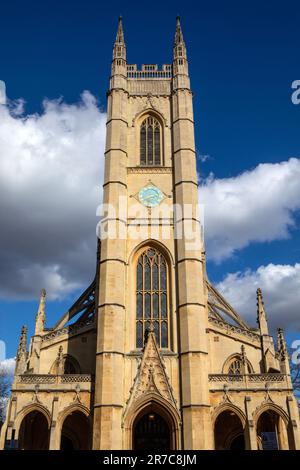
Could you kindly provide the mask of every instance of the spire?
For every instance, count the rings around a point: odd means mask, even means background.
[[[181,89],[190,89],[190,83],[188,71],[188,65],[186,48],[184,40],[179,16],[177,16],[176,21],[176,27],[174,44],[173,51],[173,73],[174,79],[173,86],[174,90]]]
[[[180,44],[184,44],[184,40],[182,31],[181,26],[180,20],[180,16],[177,16],[176,19],[176,26],[175,39],[174,46],[176,46]]]
[[[262,335],[268,335],[269,333],[268,329],[267,318],[265,310],[262,292],[260,288],[258,288],[257,291],[257,322],[259,326],[261,334]]]
[[[126,80],[127,73],[126,54],[126,48],[124,38],[123,26],[122,22],[122,18],[120,15],[118,22],[118,26],[117,31],[116,38],[113,49],[113,58],[112,63],[111,74],[110,89],[117,88],[126,88],[126,81],[124,84],[124,80]]]
[[[23,326],[21,330],[21,332],[18,349],[17,352],[16,361],[16,365],[15,374],[20,374],[24,373],[26,368],[27,354],[26,348],[27,340],[27,327]]]
[[[35,335],[38,335],[44,331],[45,319],[46,321],[45,313],[45,309],[46,293],[45,289],[42,289],[40,297],[40,301],[38,311],[36,316],[35,331]]]
[[[119,16],[118,25],[117,33],[116,38],[115,44],[124,44],[124,36],[122,20],[122,16]]]
[[[125,44],[123,28],[122,17],[120,16],[119,18],[117,32],[113,50],[113,61],[122,59],[126,62],[126,48]]]

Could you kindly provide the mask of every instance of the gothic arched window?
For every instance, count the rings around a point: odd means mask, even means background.
[[[228,374],[231,375],[241,375],[245,373],[248,374],[252,373],[252,367],[249,361],[247,359],[243,365],[243,362],[242,357],[238,356],[237,356],[233,358],[229,364],[228,369]]]
[[[148,248],[139,257],[136,270],[136,348],[142,348],[143,346],[145,333],[152,323],[159,348],[169,348],[169,313],[168,290],[167,265],[165,258],[160,252],[153,248]]]
[[[79,372],[79,368],[76,362],[77,362],[76,360],[69,356],[67,356],[64,361],[64,374],[78,374]]]
[[[152,116],[147,116],[149,117],[145,118],[141,125],[140,132],[140,164],[146,166],[158,166],[162,164],[161,137],[161,126],[158,120]]]
[[[64,374],[62,375],[71,374],[80,374],[81,372],[80,366],[78,362],[75,358],[70,355],[66,354],[67,355],[61,355],[53,364],[51,368],[49,373],[52,374]]]
[[[243,365],[241,359],[237,358],[236,357],[231,363],[228,370],[228,374],[231,375],[239,375],[243,373]]]

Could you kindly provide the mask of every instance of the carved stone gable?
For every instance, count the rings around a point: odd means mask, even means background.
[[[138,367],[137,375],[136,375],[133,386],[130,391],[130,396],[127,402],[127,410],[138,398],[145,397],[148,395],[156,395],[166,400],[177,409],[176,402],[174,398],[171,385],[167,376],[164,363],[157,346],[154,332],[150,331],[147,342],[144,348],[142,359]]]

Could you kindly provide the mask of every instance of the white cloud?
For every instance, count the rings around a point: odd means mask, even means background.
[[[94,275],[96,246],[96,208],[101,201],[104,165],[105,113],[101,112],[94,97],[86,90],[77,104],[65,104],[62,99],[53,101],[45,100],[42,114],[24,115],[24,100],[18,100],[0,108],[0,215],[1,219],[0,242],[0,298],[11,299],[37,298],[42,287],[46,288],[50,298],[61,298],[79,288],[84,288]],[[233,178],[219,179],[209,176],[199,188],[199,203],[205,203],[205,234],[208,259],[220,261],[231,256],[252,242],[262,242],[287,238],[294,223],[294,212],[300,208],[300,160],[295,158],[276,164],[262,164]],[[236,276],[237,285],[248,278],[245,273],[231,276]]]
[[[0,214],[1,220],[0,243],[0,298],[29,298],[36,297],[43,286],[47,289],[50,298],[62,297],[77,288],[85,285],[93,278],[95,267],[96,233],[96,209],[102,197],[103,160],[106,115],[99,110],[95,98],[86,90],[78,103],[69,105],[60,100],[52,101],[44,100],[42,114],[22,116],[24,104],[23,99],[0,107]]]
[[[10,358],[8,359],[7,359],[0,361],[0,372],[5,372],[3,373],[7,374],[11,376],[14,375],[15,365],[15,358]]]
[[[239,272],[228,274],[223,281],[216,286],[224,296],[245,319],[251,324],[255,326],[256,322],[256,290],[259,286],[263,292],[264,301],[270,328],[283,327],[291,330],[300,331],[300,263],[293,265],[278,265],[270,264],[266,266],[261,266],[255,271],[248,270],[244,272]]]
[[[211,176],[205,180],[199,189],[199,201],[205,205],[205,235],[208,258],[218,262],[233,255],[237,251],[247,246],[252,242],[269,242],[274,240],[287,239],[290,235],[290,230],[294,225],[294,211],[300,210],[300,159],[292,158],[287,161],[274,164],[260,164],[251,171],[247,171],[233,178],[215,179]]]

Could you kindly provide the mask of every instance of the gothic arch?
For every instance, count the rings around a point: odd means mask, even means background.
[[[62,447],[63,438],[66,437],[69,441],[73,441],[74,449],[88,450],[91,428],[90,412],[88,408],[81,403],[77,402],[66,407],[59,413],[57,421],[57,436],[60,449],[67,450]],[[64,427],[68,422],[68,420],[71,421],[71,426],[68,427],[72,429],[71,435]],[[80,419],[82,422],[82,417],[86,418],[80,425]],[[77,419],[77,431],[76,428],[76,417]]]
[[[51,415],[48,409],[43,405],[37,402],[27,405],[20,410],[16,417],[15,422],[14,428],[16,433],[16,440],[18,437],[19,431],[23,420],[27,415],[33,411],[37,411],[43,414],[45,417],[47,421],[48,427],[50,430],[51,422]]]
[[[254,418],[255,427],[257,435],[258,448],[262,451],[264,447],[263,440],[263,433],[276,433],[277,449],[282,450],[294,449],[293,437],[291,431],[291,423],[289,418],[285,411],[279,406],[271,402],[267,402],[258,407],[255,411]]]
[[[156,110],[152,108],[148,108],[136,114],[133,120],[133,126],[135,129],[135,137],[137,153],[138,157],[136,162],[137,166],[143,166],[147,167],[151,166],[156,167],[163,167],[165,164],[165,150],[166,144],[165,129],[167,125],[166,120],[162,114]],[[146,119],[151,117],[158,123],[159,133],[159,162],[155,162],[153,157],[151,164],[148,160],[142,163],[141,158],[141,133],[142,125]],[[147,139],[145,136],[145,145],[147,148]],[[154,139],[151,148],[155,149],[154,148]],[[146,154],[144,154],[145,158],[146,160]],[[156,154],[155,150],[153,153]]]
[[[289,417],[287,413],[278,405],[274,403],[270,402],[266,403],[264,403],[257,407],[253,416],[255,425],[257,425],[259,418],[264,412],[269,411],[267,410],[273,411],[279,415],[283,420],[286,426],[288,426],[289,421]]]
[[[49,447],[51,421],[51,417],[50,413],[46,407],[37,402],[26,406],[19,412],[15,420],[14,426],[15,432],[14,438],[18,443],[18,448],[28,450],[47,450]]]
[[[158,241],[153,239],[149,239],[142,242],[134,248],[129,256],[128,266],[129,266],[130,287],[129,292],[132,315],[130,321],[131,328],[129,330],[133,331],[132,338],[132,343],[135,350],[137,347],[137,333],[136,329],[138,323],[136,314],[137,308],[137,292],[136,288],[137,284],[137,268],[139,261],[141,255],[149,249],[157,250],[165,259],[166,267],[166,276],[167,280],[166,285],[167,318],[168,342],[166,349],[170,350],[174,350],[177,341],[176,334],[176,319],[173,310],[173,306],[175,305],[174,292],[174,273],[172,268],[173,266],[173,258],[169,250],[165,245]]]
[[[236,359],[242,360],[242,357],[240,353],[234,353],[230,355],[225,361],[222,368],[222,374],[228,374],[228,370],[230,366],[231,363]],[[249,371],[249,373],[254,373],[254,371],[253,367],[251,363],[247,358],[246,361]]]
[[[139,129],[140,125],[144,119],[145,118],[152,115],[154,117],[159,121],[162,127],[162,128],[167,127],[167,121],[163,114],[158,111],[152,107],[151,107],[141,110],[134,116],[132,125]]]
[[[136,262],[139,256],[142,252],[145,249],[149,246],[150,247],[156,248],[158,250],[162,252],[162,253],[165,257],[170,267],[174,266],[174,259],[169,249],[162,243],[158,240],[154,239],[146,239],[148,240],[144,240],[137,245],[131,252],[128,258],[128,264],[131,265],[135,262]]]
[[[76,374],[80,374],[81,373],[81,369],[79,363],[76,358],[69,354],[64,354],[63,357],[64,362],[64,366],[65,368],[67,364],[73,368],[74,370],[74,372],[64,372],[64,374],[72,373]],[[50,374],[57,374],[57,358],[52,365],[50,369]]]
[[[90,416],[90,411],[87,407],[82,404],[78,402],[78,403],[71,404],[67,406],[58,414],[57,424],[60,429],[62,425],[67,416],[76,411],[79,411],[86,415],[85,416],[89,418]]]
[[[238,416],[241,421],[243,428],[245,428],[246,424],[246,416],[242,410],[240,408],[233,404],[228,402],[229,403],[223,403],[217,406],[214,410],[212,416],[212,418],[213,428],[219,415],[225,411],[233,412]]]
[[[241,410],[236,406],[230,403],[225,403],[218,406],[213,415],[213,424],[214,446],[215,450],[241,450],[245,449],[245,437],[246,417],[242,410]]]
[[[125,449],[129,450],[133,448],[133,433],[134,425],[138,418],[144,415],[148,411],[153,410],[163,417],[167,422],[170,428],[171,436],[171,444],[172,450],[180,449],[181,429],[181,420],[178,412],[171,404],[155,393],[149,393],[144,397],[139,397],[134,403],[132,407],[127,410],[123,418],[122,426],[124,430]]]

